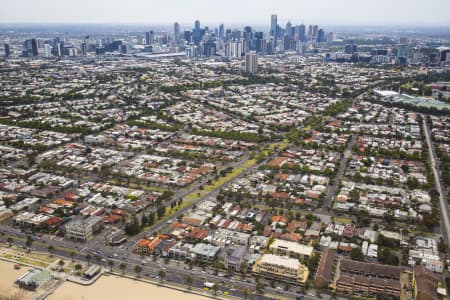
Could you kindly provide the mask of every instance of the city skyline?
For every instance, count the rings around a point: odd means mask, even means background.
[[[15,2],[4,1],[0,15],[0,23],[94,23],[169,24],[177,21],[181,24],[190,23],[197,18],[206,24],[214,23],[247,24],[265,25],[270,23],[269,15],[278,14],[278,24],[285,24],[288,20],[295,24],[304,23],[321,23],[327,25],[372,25],[376,24],[385,25],[445,26],[450,25],[450,20],[446,14],[450,9],[450,2],[439,0],[429,0],[425,6],[418,1],[409,1],[403,0],[392,2],[385,0],[375,2],[350,0],[334,1],[302,1],[282,0],[276,8],[270,0],[241,2],[234,0],[225,3],[203,0],[186,2],[177,0],[148,2],[137,0],[129,0],[126,4],[113,1],[106,5],[100,1],[90,1],[82,0],[75,2],[62,3],[51,0],[37,1],[21,0]]]

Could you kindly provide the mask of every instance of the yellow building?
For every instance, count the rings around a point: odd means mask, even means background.
[[[253,267],[253,272],[264,277],[272,279],[292,283],[290,284],[304,285],[309,275],[309,271],[307,267],[299,262],[298,259],[292,258],[285,256],[281,256],[270,254],[265,254],[258,259],[255,263]]]

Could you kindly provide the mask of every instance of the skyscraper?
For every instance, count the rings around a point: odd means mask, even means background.
[[[292,25],[290,21],[289,20],[286,24],[285,31],[285,35],[292,37],[293,37],[293,33],[294,34]]]
[[[194,28],[195,30],[200,31],[200,21],[198,20],[196,20],[194,24]]]
[[[306,28],[304,24],[302,24],[298,26],[298,29],[299,33],[298,33],[300,42],[306,42]]]
[[[9,44],[5,43],[4,46],[4,54],[5,58],[9,58],[10,56],[10,48]]]
[[[261,53],[261,52],[265,51],[264,42],[263,36],[264,36],[263,32],[255,32],[254,34],[253,45],[253,49],[255,49],[257,53]]]
[[[179,42],[180,38],[180,24],[177,22],[175,22],[174,25],[174,40],[177,42]]]
[[[322,43],[325,42],[325,33],[323,29],[321,27],[318,31],[317,37],[317,41],[318,43]]]
[[[256,74],[258,71],[258,57],[256,52],[255,51],[251,51],[247,53],[245,58],[245,72],[251,74]]]
[[[199,45],[202,37],[201,35],[200,22],[199,20],[196,20],[194,26],[194,28],[192,34],[192,40],[195,45]]]
[[[48,44],[44,44],[43,49],[44,47],[44,56],[48,58],[50,58],[52,55],[52,51],[53,47],[52,46]]]
[[[28,39],[30,40],[26,40],[23,44],[23,55],[26,57],[34,57],[38,55],[38,44],[36,39]]]
[[[153,45],[154,43],[154,32],[155,31],[151,30],[147,32],[146,33],[146,45]]]
[[[271,23],[270,32],[270,36],[274,38],[276,42],[277,36],[277,29],[278,25],[277,20],[277,15],[273,14],[271,17]]]
[[[186,30],[185,32],[184,30],[184,39],[189,43],[191,43],[192,37],[192,32],[190,30]]]
[[[312,38],[313,42],[315,40],[317,40],[319,27],[317,26],[319,25],[314,25],[312,31]]]
[[[225,35],[225,33],[224,24],[220,24],[219,28],[219,32],[218,35],[220,39],[223,39]]]
[[[81,52],[82,56],[87,56],[87,45],[85,41],[81,44]]]

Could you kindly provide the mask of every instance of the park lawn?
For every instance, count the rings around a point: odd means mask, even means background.
[[[34,266],[43,268],[47,268],[50,264],[49,263],[38,260],[31,259],[26,257],[21,257],[20,259],[16,260],[18,262],[31,265]]]
[[[127,185],[127,186],[132,189],[140,189],[149,191],[164,192],[169,190],[161,188],[147,185],[140,185],[133,183],[131,183]],[[112,185],[123,186],[123,184],[121,185],[117,180],[111,179],[112,180],[108,180],[107,183]]]
[[[235,168],[229,173],[224,176],[225,177],[220,177],[215,181],[210,184],[203,187],[203,189],[199,189],[191,193],[184,197],[184,200],[191,201],[191,202],[196,199],[202,197],[208,193],[218,188],[224,184],[228,181],[236,177],[246,170],[247,169],[255,165],[256,164],[256,160],[254,159],[250,159],[246,161],[241,165]]]
[[[157,219],[157,222],[159,222],[163,220],[167,220],[168,219],[178,211],[186,207],[192,203],[192,201],[188,201],[184,200],[183,201],[180,206],[177,206],[171,209],[168,207],[165,208],[165,212],[163,216],[161,218]]]
[[[334,217],[334,221],[338,223],[347,224],[351,224],[352,222],[353,221],[349,218],[341,217]]]
[[[31,259],[38,260],[40,260],[48,263],[49,264],[53,263],[53,262],[58,259],[54,257],[49,257],[49,255],[47,254],[33,253],[34,252],[30,253],[26,253],[25,256]]]
[[[45,259],[38,259],[26,256],[30,253],[26,253],[24,257],[18,257],[13,254],[9,253],[5,253],[1,255],[3,258],[8,259],[14,261],[18,263],[22,263],[38,267],[45,268],[49,266],[50,264]]]

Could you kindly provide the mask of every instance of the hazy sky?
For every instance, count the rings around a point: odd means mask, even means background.
[[[104,23],[127,23],[168,24],[177,21],[191,24],[196,19],[200,19],[204,23],[215,24],[219,23],[252,24],[268,24],[271,13],[278,14],[279,23],[283,25],[289,20],[296,24],[303,20],[307,25],[314,22],[325,24],[338,24],[351,25],[356,24],[399,25],[407,24],[428,25],[450,25],[450,0],[0,0],[0,23],[23,22],[46,22],[81,23],[85,22]]]

